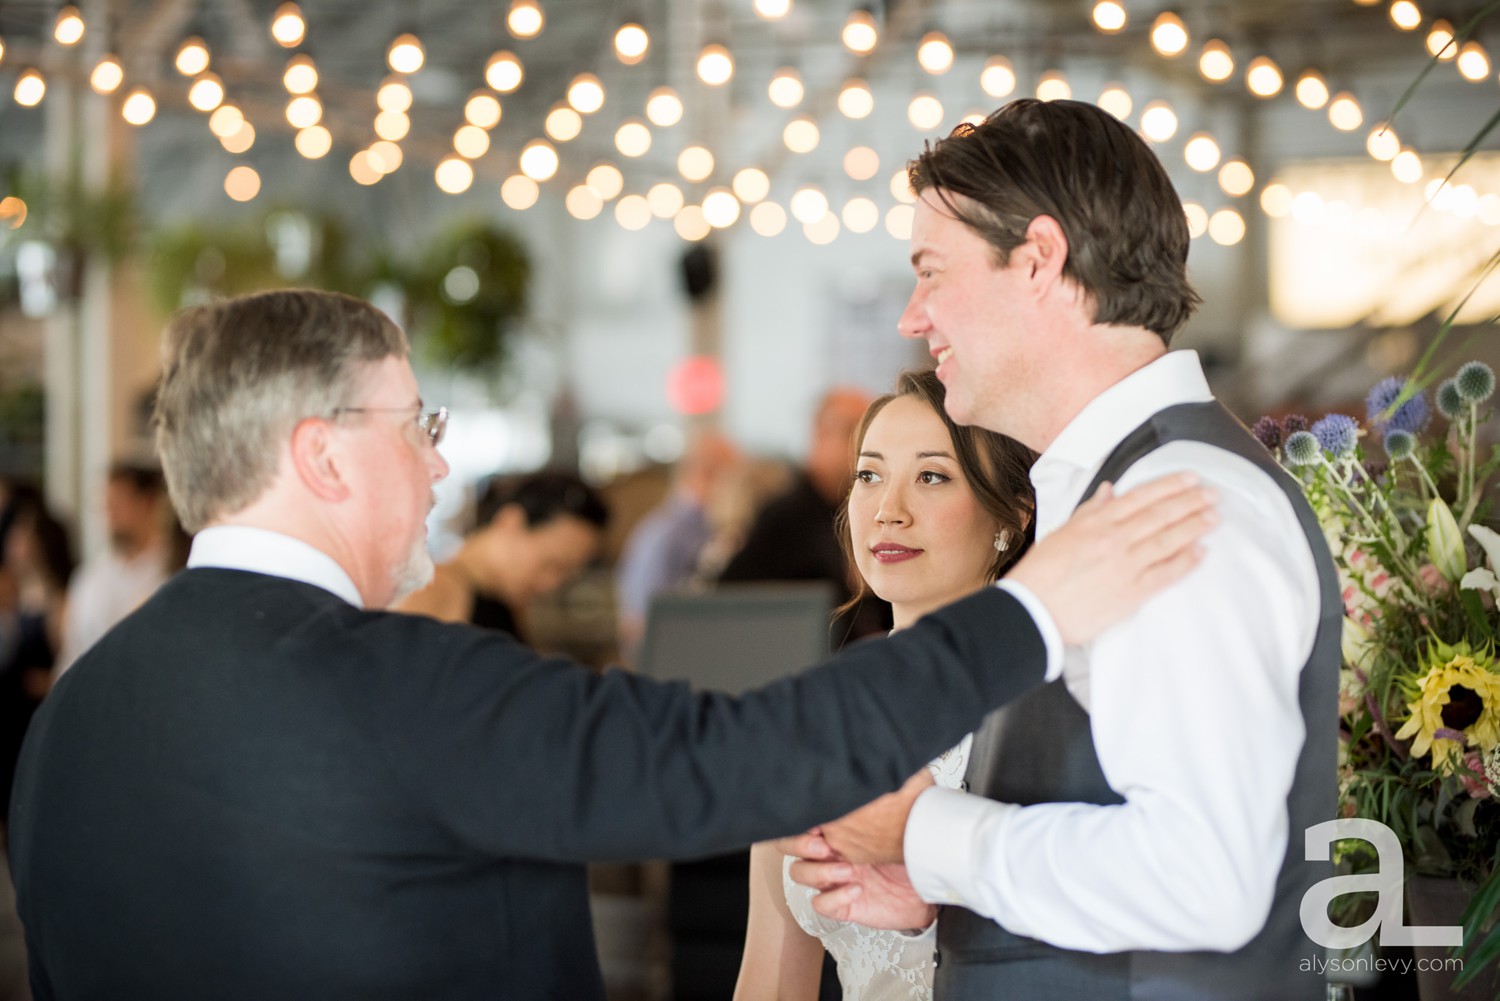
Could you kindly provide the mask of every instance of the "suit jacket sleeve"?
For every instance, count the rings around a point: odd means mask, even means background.
[[[598,676],[564,661],[542,658],[508,639],[478,630],[409,617],[394,650],[388,616],[366,617],[370,658],[380,671],[400,672],[368,687],[367,725],[382,728],[393,774],[416,802],[427,804],[460,841],[488,854],[569,861],[697,856],[807,829],[884,794],[979,724],[985,713],[1043,683],[1047,653],[1034,622],[1013,596],[992,587],[948,607],[891,638],[857,644],[816,668],[737,698],[614,671]]]

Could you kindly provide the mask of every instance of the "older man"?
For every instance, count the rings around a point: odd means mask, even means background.
[[[971,597],[890,641],[857,648],[824,668],[736,700],[541,658],[498,633],[378,610],[431,575],[423,525],[447,466],[436,450],[447,413],[425,412],[401,332],[369,304],[329,293],[287,290],[231,300],[182,313],[168,330],[157,439],[172,498],[195,540],[188,568],[79,660],[38,714],[23,752],[12,815],[12,862],[37,998],[600,998],[582,860],[702,854],[804,827],[887,791],[996,706],[1040,684],[1048,668],[1042,635],[1050,609],[1064,637],[1077,640],[1191,566],[1207,519],[1205,493],[1172,481],[1145,498],[1101,504],[1018,570],[1020,582]]]

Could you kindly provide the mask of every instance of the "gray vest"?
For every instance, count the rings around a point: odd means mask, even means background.
[[[1300,971],[1300,960],[1322,952],[1302,933],[1299,904],[1307,888],[1332,874],[1329,864],[1302,860],[1304,829],[1335,816],[1336,786],[1337,696],[1342,605],[1334,568],[1315,516],[1295,483],[1229,412],[1214,402],[1169,407],[1130,434],[1106,461],[1083,498],[1091,496],[1103,480],[1115,481],[1140,458],[1172,440],[1202,441],[1240,456],[1266,471],[1291,500],[1316,561],[1322,609],[1312,653],[1300,676],[1299,701],[1307,733],[1288,796],[1289,836],[1269,918],[1255,938],[1237,952],[1091,954],[1063,949],[1010,933],[998,923],[957,907],[943,907],[939,920],[936,995],[939,1001],[1002,998],[1006,1001],[1127,1001],[1201,1001],[1205,999],[1319,1001],[1326,995],[1321,977]],[[975,736],[966,778],[969,791],[1012,804],[1079,802],[1104,805],[1124,802],[1104,779],[1092,739],[1089,716],[1058,679],[990,715]],[[1232,706],[1203,708],[1224,714],[1224,740],[1256,740],[1255,735],[1236,733]]]

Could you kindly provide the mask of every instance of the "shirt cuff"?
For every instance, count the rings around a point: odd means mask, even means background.
[[[1064,646],[1061,635],[1052,617],[1040,599],[1022,584],[1006,579],[1000,579],[995,586],[1013,596],[1031,616],[1043,641],[1047,659],[1045,679],[1049,683],[1061,676],[1064,662]]]
[[[980,828],[988,821],[1003,821],[1004,816],[1021,808],[1013,804],[1006,804],[939,786],[923,791],[915,801],[909,815],[903,839],[904,859],[912,885],[922,899],[930,903],[964,906],[977,911],[966,892],[975,888],[979,862]]]

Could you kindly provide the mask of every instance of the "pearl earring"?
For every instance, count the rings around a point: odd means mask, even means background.
[[[994,534],[994,547],[997,552],[1003,552],[1007,551],[1009,543],[1009,534],[1008,530],[1002,530]]]

